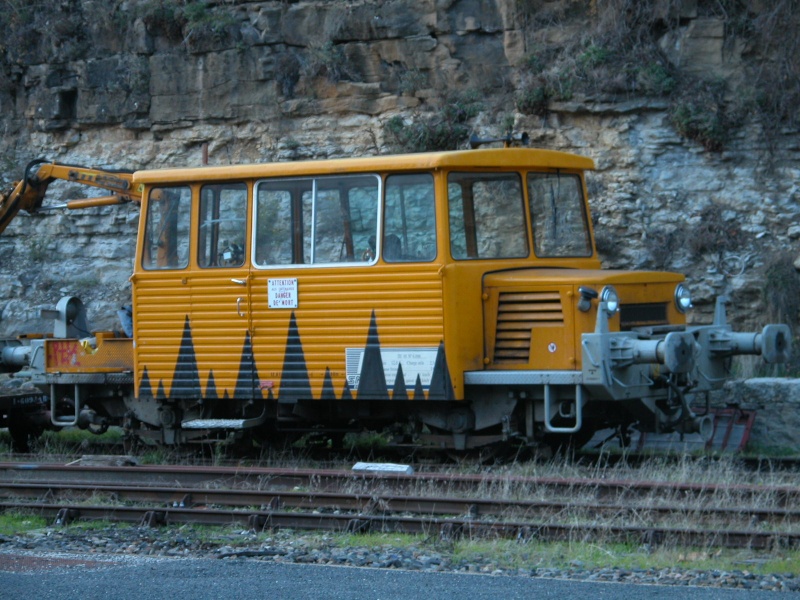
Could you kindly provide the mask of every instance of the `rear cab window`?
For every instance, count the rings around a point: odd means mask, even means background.
[[[388,263],[413,262],[432,262],[437,256],[434,181],[430,173],[391,175],[385,181],[384,234],[382,248],[382,259]]]
[[[190,186],[164,186],[151,189],[149,194],[142,261],[142,267],[147,270],[172,269],[185,269],[189,263],[190,232],[192,193]]]

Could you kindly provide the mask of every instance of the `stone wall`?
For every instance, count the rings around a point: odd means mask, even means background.
[[[765,269],[782,251],[800,257],[800,134],[795,127],[778,128],[767,140],[759,123],[744,120],[733,130],[724,150],[714,153],[679,135],[670,119],[670,101],[663,97],[597,90],[552,100],[542,115],[519,112],[514,97],[530,77],[529,58],[541,46],[569,45],[589,32],[598,18],[595,2],[575,0],[474,0],[232,1],[207,3],[199,17],[166,18],[152,8],[185,6],[177,0],[127,0],[110,4],[96,0],[65,0],[48,12],[18,26],[6,44],[18,43],[20,52],[7,55],[0,84],[0,156],[6,181],[19,178],[28,159],[39,157],[100,167],[133,169],[200,165],[206,144],[210,165],[389,153],[395,151],[383,125],[396,115],[410,122],[440,110],[454,95],[470,90],[479,92],[481,109],[468,125],[479,136],[501,136],[509,126],[529,133],[534,145],[588,155],[598,164],[589,182],[599,246],[607,267],[679,270],[686,273],[695,289],[696,321],[708,320],[717,294],[732,296],[731,315],[737,326],[757,326],[770,316],[762,297]],[[19,217],[0,239],[0,335],[36,328],[36,315],[66,293],[82,296],[96,325],[107,326],[128,295],[137,217],[134,208],[63,214],[59,211]],[[723,22],[704,13],[695,0],[667,3],[665,17],[679,23],[657,40],[665,57],[683,70],[728,80],[733,95],[753,49],[727,33]],[[720,249],[693,250],[691,242],[711,215],[736,233],[736,244]],[[53,185],[49,199],[54,202],[80,193],[68,185]]]
[[[725,389],[725,401],[716,404],[720,406],[737,406],[744,409],[757,411],[751,432],[750,446],[765,451],[800,454],[800,379],[766,378],[755,378],[744,381],[728,384]]]

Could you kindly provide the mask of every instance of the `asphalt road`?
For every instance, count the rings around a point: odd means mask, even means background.
[[[627,600],[650,599],[733,600],[777,598],[776,593],[708,588],[576,582],[501,576],[417,572],[277,563],[243,559],[231,560],[194,559],[149,559],[137,557],[14,556],[0,554],[0,597],[9,600],[38,598],[94,600],[141,600],[145,598],[241,599],[275,598],[343,600],[350,599],[408,599],[433,600],[458,598],[465,600],[483,599],[502,600],[526,599],[595,600],[623,598]],[[800,598],[800,594],[780,594],[780,598]]]

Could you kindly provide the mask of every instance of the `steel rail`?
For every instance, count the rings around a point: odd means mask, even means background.
[[[417,473],[409,475],[393,473],[376,473],[327,470],[245,467],[196,467],[183,465],[106,467],[102,466],[0,463],[0,481],[16,482],[27,481],[58,481],[83,482],[88,484],[169,485],[184,487],[197,487],[204,485],[248,487],[255,489],[315,490],[320,491],[358,488],[362,491],[389,490],[399,493],[405,490],[415,491],[428,486],[451,493],[460,491],[492,493],[496,491],[520,491],[528,493],[546,489],[562,493],[591,492],[596,499],[625,498],[660,495],[669,497],[696,498],[720,495],[742,499],[771,497],[777,506],[794,506],[800,504],[800,486],[729,485],[721,484],[626,480],[593,478],[585,479],[483,474]]]
[[[62,506],[45,503],[15,503],[1,502],[0,510],[23,510],[56,519],[57,524],[64,525],[78,519],[138,522],[147,526],[174,524],[244,525],[254,530],[283,529],[321,530],[357,533],[371,531],[432,535],[449,540],[461,538],[510,538],[524,542],[532,540],[551,541],[599,539],[642,543],[652,545],[667,544],[700,547],[752,548],[756,549],[793,548],[800,544],[800,534],[743,530],[720,530],[692,528],[586,525],[521,522],[486,522],[462,518],[444,519],[424,517],[404,517],[373,515],[357,516],[315,512],[255,511],[175,508],[157,509],[142,507],[75,505]]]
[[[589,514],[593,516],[635,517],[639,519],[652,516],[736,520],[783,525],[800,521],[800,510],[778,508],[693,506],[679,505],[636,505],[561,501],[450,497],[402,496],[383,494],[278,491],[194,488],[53,483],[0,483],[0,498],[11,500],[39,500],[57,504],[63,499],[75,502],[75,496],[88,500],[108,497],[116,502],[156,502],[159,506],[190,507],[214,505],[243,508],[260,506],[273,510],[282,508],[343,510],[361,513],[409,513],[425,515],[468,515],[473,518],[484,517],[509,517],[549,514]]]

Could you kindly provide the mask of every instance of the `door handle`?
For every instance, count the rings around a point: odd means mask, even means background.
[[[238,297],[236,303],[236,307],[237,313],[239,317],[244,317],[245,315],[241,310],[241,303],[243,299],[242,297]]]
[[[232,278],[231,281],[232,282],[239,285],[245,285],[247,284],[247,280],[246,279],[242,279]]]

